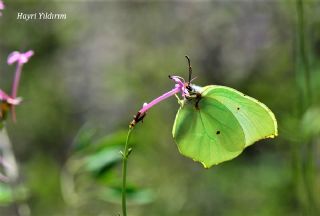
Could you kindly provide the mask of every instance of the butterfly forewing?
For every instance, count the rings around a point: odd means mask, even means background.
[[[254,98],[247,96],[240,92],[234,89],[228,87],[220,86],[208,86],[203,93],[203,98],[211,98],[217,100],[223,104],[234,116],[240,124],[245,134],[246,140],[246,147],[261,139],[277,136],[277,123],[275,119],[274,115],[268,107]]]

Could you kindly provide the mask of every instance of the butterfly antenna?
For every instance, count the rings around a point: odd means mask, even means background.
[[[192,73],[192,70],[190,58],[186,55],[187,56],[185,56],[188,62],[189,77],[188,78],[188,85],[190,85]]]

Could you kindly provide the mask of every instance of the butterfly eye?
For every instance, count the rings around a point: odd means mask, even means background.
[[[186,84],[186,89],[189,91],[193,91],[192,87],[187,83]]]

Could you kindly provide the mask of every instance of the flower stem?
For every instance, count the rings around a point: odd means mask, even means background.
[[[176,83],[175,87],[171,90],[165,93],[153,100],[148,104],[143,105],[143,106],[134,117],[132,121],[129,125],[129,128],[126,141],[123,152],[122,153],[122,203],[122,210],[123,216],[127,216],[126,201],[126,184],[127,166],[128,158],[130,154],[132,149],[130,148],[129,144],[131,133],[137,123],[143,120],[147,111],[152,107],[162,101],[180,92],[181,92],[183,96],[188,94],[184,82],[182,82],[183,78],[176,76],[170,76],[168,77],[176,82]]]
[[[12,89],[11,97],[14,99],[16,98],[19,84],[20,79],[21,75],[22,69],[23,64],[19,63],[18,63],[16,68],[14,80],[13,84]],[[15,107],[11,106],[11,109],[13,122],[17,122],[16,121]]]
[[[129,147],[129,144],[131,133],[133,129],[133,127],[129,127],[129,128],[126,141],[124,148],[124,150],[122,153],[123,158],[122,161],[122,210],[123,216],[127,216],[126,201],[126,183],[127,167],[128,157],[131,151]]]
[[[18,62],[15,73],[14,81],[12,89],[12,95],[11,95],[14,99],[17,95],[17,94],[20,78],[23,64],[19,63]]]

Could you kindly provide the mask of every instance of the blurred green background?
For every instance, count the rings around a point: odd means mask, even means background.
[[[196,84],[202,86],[213,84],[230,86],[260,100],[273,110],[279,122],[279,137],[261,141],[247,149],[236,159],[208,169],[180,155],[171,135],[171,129],[178,106],[174,97],[151,109],[144,121],[133,134],[134,148],[129,160],[128,181],[130,190],[128,211],[130,216],[147,215],[175,216],[250,215],[318,215],[320,207],[319,115],[320,77],[320,2],[307,0],[304,5],[304,27],[305,47],[311,78],[311,99],[307,100],[304,69],[299,42],[299,19],[296,1],[221,1],[139,2],[17,0],[5,1],[6,7],[0,20],[0,85],[3,90],[10,91],[15,66],[6,65],[7,55],[14,50],[25,51],[33,49],[35,54],[24,67],[18,95],[23,97],[24,101],[17,109],[17,124],[8,119],[8,132],[19,167],[19,180],[17,186],[7,187],[4,183],[0,192],[0,215],[69,215],[101,215],[114,216],[120,214],[119,193],[121,182],[120,150],[124,142],[128,124],[144,102],[150,101],[173,87],[173,82],[167,78],[169,74],[187,77],[187,66],[184,54],[191,58]],[[17,20],[17,12],[31,13],[44,12],[67,13],[67,20]]]

